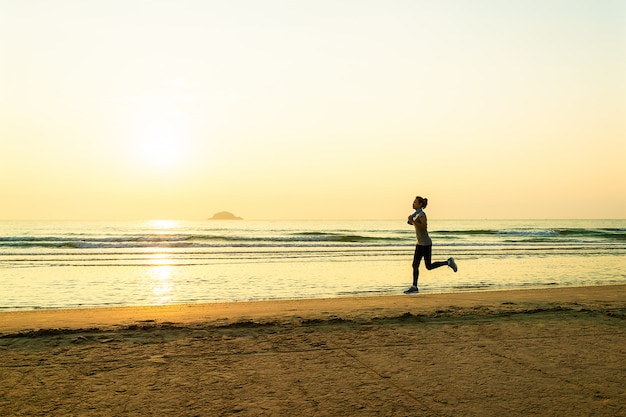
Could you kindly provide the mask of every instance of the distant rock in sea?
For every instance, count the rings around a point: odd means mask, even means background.
[[[222,212],[215,213],[212,218],[208,219],[211,220],[244,220],[240,217],[238,217],[231,213],[226,211],[222,211]]]

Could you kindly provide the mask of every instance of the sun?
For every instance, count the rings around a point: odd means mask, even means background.
[[[185,156],[185,152],[183,132],[175,124],[162,120],[154,119],[149,123],[145,123],[142,129],[138,133],[135,138],[135,151],[136,157],[140,164],[147,168],[166,170],[178,167],[184,162]]]
[[[163,168],[170,168],[180,164],[182,157],[182,151],[180,142],[175,137],[156,136],[155,136],[144,139],[139,147],[139,155],[144,165]]]

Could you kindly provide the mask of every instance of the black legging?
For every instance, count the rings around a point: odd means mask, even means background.
[[[419,275],[419,268],[422,257],[424,259],[427,270],[431,270],[439,267],[448,265],[448,261],[441,261],[432,263],[431,259],[432,255],[432,245],[424,246],[420,245],[416,245],[413,262],[412,264],[413,270],[413,285],[417,286],[418,279]]]

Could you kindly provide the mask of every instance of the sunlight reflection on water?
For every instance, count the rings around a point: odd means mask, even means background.
[[[153,254],[150,263],[151,265],[147,272],[149,279],[148,285],[153,296],[153,300],[151,304],[165,304],[172,301],[174,292],[174,285],[172,281],[172,275],[175,267],[172,265],[172,259],[165,254]]]

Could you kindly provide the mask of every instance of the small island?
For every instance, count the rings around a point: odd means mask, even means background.
[[[212,218],[209,218],[209,220],[244,220],[240,217],[238,217],[231,213],[226,211],[222,211],[222,212],[215,213]]]

